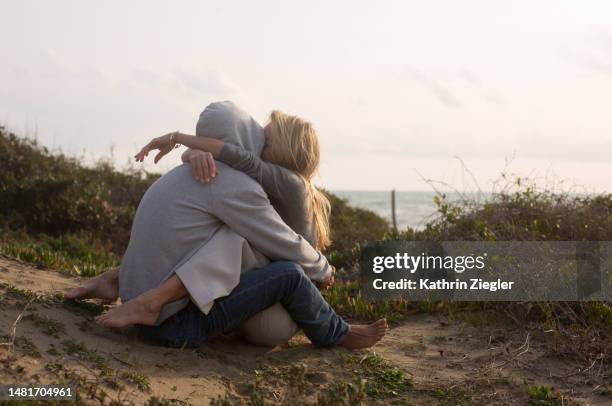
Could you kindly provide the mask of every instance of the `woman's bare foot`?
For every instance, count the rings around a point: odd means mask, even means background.
[[[338,344],[340,346],[351,349],[358,349],[367,348],[372,346],[382,339],[382,337],[388,332],[388,325],[386,319],[381,319],[369,325],[349,325],[348,333],[341,340]]]
[[[85,281],[81,286],[71,289],[63,295],[67,299],[78,299],[95,298],[102,299],[106,302],[113,302],[117,300],[118,296],[118,272],[116,269],[107,272],[95,278]]]
[[[158,318],[162,307],[162,302],[152,295],[144,294],[132,300],[111,309],[99,316],[95,318],[96,322],[102,326],[119,328],[134,324],[147,325],[154,325]]]

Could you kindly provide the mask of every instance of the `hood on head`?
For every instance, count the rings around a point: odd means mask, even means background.
[[[265,142],[263,127],[247,113],[230,101],[210,103],[201,114],[196,126],[196,136],[204,136],[218,139],[231,144],[239,146],[258,155],[262,152]]]

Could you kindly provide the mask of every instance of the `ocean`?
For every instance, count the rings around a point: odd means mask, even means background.
[[[409,227],[417,229],[421,229],[436,212],[436,205],[432,202],[436,192],[424,191],[396,191],[396,212],[398,227],[400,230]],[[371,210],[387,220],[391,225],[391,191],[336,191],[332,190],[332,193],[347,200],[350,205]]]

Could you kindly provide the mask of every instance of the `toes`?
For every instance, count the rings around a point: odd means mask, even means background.
[[[106,312],[96,317],[95,320],[97,323],[101,324],[109,318],[109,316],[108,312]]]
[[[64,296],[67,299],[73,299],[82,296],[85,292],[84,293],[84,288],[75,288],[65,293]]]

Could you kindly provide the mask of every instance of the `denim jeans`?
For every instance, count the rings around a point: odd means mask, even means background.
[[[207,316],[191,301],[188,306],[166,320],[160,326],[138,326],[141,333],[146,337],[166,346],[177,347],[198,347],[207,339],[219,334],[237,329],[241,324],[257,313],[277,303],[281,304],[314,345],[318,347],[334,346],[348,331],[348,324],[339,316],[334,311],[324,299],[317,288],[306,275],[300,266],[292,262],[278,261],[261,268],[241,274],[241,281],[228,296],[217,299]]]

